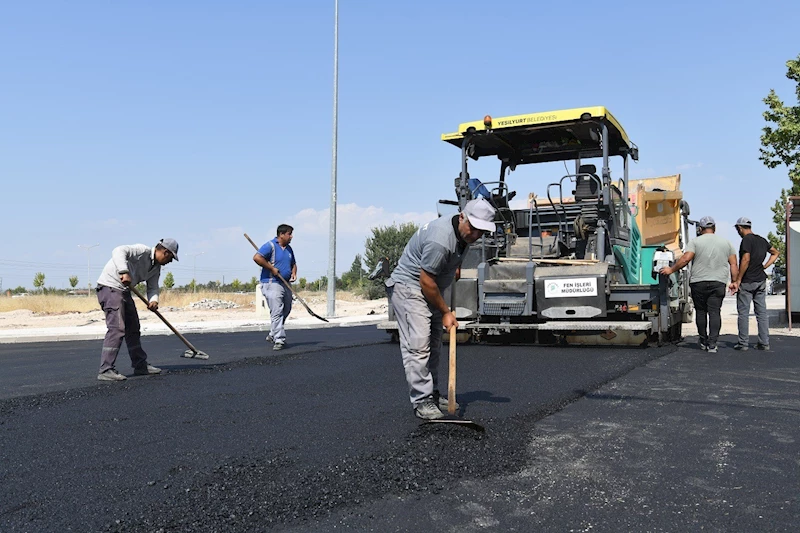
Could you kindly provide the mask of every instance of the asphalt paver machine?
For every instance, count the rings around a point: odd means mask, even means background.
[[[677,179],[648,188],[640,179],[634,191],[629,190],[628,162],[638,160],[638,149],[614,117],[605,107],[592,107],[496,118],[487,115],[483,120],[461,124],[456,132],[442,135],[442,140],[461,150],[461,171],[455,182],[456,200],[440,200],[461,210],[470,199],[482,195],[495,205],[497,231],[472,245],[462,265],[460,278],[454,285],[459,333],[469,340],[582,344],[645,344],[650,341],[665,342],[680,339],[682,323],[691,321],[692,310],[686,269],[669,277],[658,274],[658,270],[678,258],[688,239],[688,205],[682,198]],[[527,200],[513,200],[517,192],[509,188],[515,173],[530,165],[562,161],[567,173],[548,183],[540,195],[530,194]],[[499,161],[499,173],[494,181],[470,176],[470,162],[493,157]],[[396,336],[396,323],[390,313],[389,321],[378,326]],[[622,178],[612,180],[611,162],[621,162]]]

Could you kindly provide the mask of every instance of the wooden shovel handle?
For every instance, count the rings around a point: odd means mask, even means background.
[[[456,408],[456,338],[457,332],[455,327],[451,327],[449,334],[449,348],[448,399],[448,413],[451,415],[455,414]]]

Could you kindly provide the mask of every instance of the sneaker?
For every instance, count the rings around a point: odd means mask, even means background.
[[[429,396],[416,405],[414,409],[414,412],[417,417],[424,420],[433,420],[443,418],[444,414],[439,408],[433,400],[432,396]]]
[[[160,368],[147,364],[143,367],[138,367],[134,369],[134,375],[152,375],[159,374],[163,371]]]
[[[763,345],[765,344],[757,344],[755,347],[756,350],[766,351],[770,351],[770,347],[769,344]]]
[[[708,347],[707,350],[708,353],[717,353],[718,351],[717,345],[712,347]]]
[[[113,368],[112,368],[98,374],[97,379],[101,381],[123,381],[127,379],[126,377],[118,372]]]
[[[441,396],[438,390],[435,390],[432,395],[434,401],[442,411],[449,409],[448,398]],[[460,405],[455,401],[455,409],[459,409]]]
[[[266,337],[266,341],[270,343],[274,343],[274,339],[271,334]]]
[[[284,343],[282,342],[275,342],[275,344],[273,346],[273,350],[275,351],[282,350],[284,347]]]
[[[707,350],[708,348],[705,342],[700,341],[698,344],[699,349],[703,351]]]
[[[738,351],[746,351],[750,348],[746,345],[742,345],[744,344],[737,343],[733,348]]]

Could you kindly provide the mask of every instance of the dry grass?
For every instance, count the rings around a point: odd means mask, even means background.
[[[18,310],[30,310],[36,314],[53,315],[80,312],[88,312],[98,310],[99,306],[96,296],[93,292],[90,297],[82,296],[50,295],[31,295],[19,298],[12,298],[5,296],[0,297],[0,313]],[[187,293],[162,291],[159,299],[161,307],[170,307],[183,308],[195,302],[205,299],[215,299],[234,302],[241,307],[253,307],[255,300],[254,294],[250,293],[243,294],[208,292]],[[298,294],[308,303],[327,302],[326,292],[314,292],[304,291]],[[362,297],[346,291],[337,291],[336,298],[343,301],[363,301]],[[144,304],[134,296],[138,308],[143,308]]]

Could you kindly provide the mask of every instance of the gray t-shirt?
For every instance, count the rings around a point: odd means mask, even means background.
[[[411,238],[405,248],[390,278],[388,285],[393,281],[406,284],[419,286],[420,271],[424,270],[434,276],[438,287],[442,290],[451,284],[456,270],[462,263],[464,252],[459,245],[459,241],[454,229],[452,217],[441,217],[421,227]]]
[[[712,233],[705,233],[689,241],[685,251],[695,253],[692,264],[690,283],[705,281],[717,281],[727,284],[730,279],[730,266],[729,259],[730,255],[736,256],[736,252],[732,244],[725,238]]]

